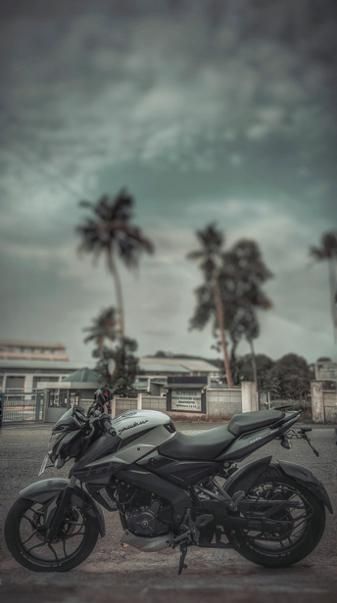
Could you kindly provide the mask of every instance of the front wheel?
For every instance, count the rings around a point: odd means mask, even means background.
[[[57,537],[51,541],[47,541],[45,523],[46,505],[25,499],[19,499],[14,504],[7,515],[4,533],[7,546],[9,550],[18,563],[31,570],[40,572],[55,571],[61,572],[70,570],[82,563],[89,555],[95,546],[98,536],[98,527],[94,519],[85,513],[83,509],[73,507],[67,511]]]
[[[277,467],[270,466],[253,487],[248,491],[246,498],[252,502],[252,510],[249,515],[252,519],[260,517],[261,508],[264,508],[264,517],[268,511],[268,501],[287,501],[287,506],[281,510],[273,511],[269,518],[283,523],[289,527],[270,529],[258,530],[239,529],[231,534],[230,539],[234,547],[242,556],[255,563],[271,568],[286,567],[298,562],[310,554],[320,541],[325,527],[325,509],[322,503],[308,490],[301,484],[282,474]],[[259,510],[254,512],[254,502]]]

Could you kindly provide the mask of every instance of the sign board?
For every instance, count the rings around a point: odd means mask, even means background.
[[[316,363],[315,372],[316,380],[321,381],[337,381],[337,363],[330,361],[322,361]]]
[[[178,390],[172,389],[171,400],[171,410],[176,411],[180,411],[201,412],[201,389],[188,389]]]

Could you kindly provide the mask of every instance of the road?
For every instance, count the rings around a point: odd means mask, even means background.
[[[206,602],[225,601],[242,602],[269,601],[273,597],[273,603],[287,601],[292,602],[335,601],[337,596],[337,517],[328,515],[325,534],[318,548],[300,564],[285,570],[266,570],[244,560],[234,551],[192,549],[187,556],[188,567],[181,576],[177,576],[178,551],[166,551],[149,554],[142,553],[129,547],[124,548],[119,543],[122,532],[116,514],[106,514],[107,536],[100,540],[92,556],[81,567],[66,574],[34,574],[20,567],[10,557],[0,535],[0,598],[7,603],[29,603],[37,598],[47,603],[61,600],[67,603],[87,602],[95,603],[136,601],[143,603],[181,601]],[[0,521],[1,527],[8,509],[22,487],[36,480],[39,467],[47,446],[50,428],[32,425],[4,427],[0,432],[0,478],[1,488]],[[275,442],[249,458],[271,454],[276,458],[300,463],[311,469],[325,485],[331,498],[333,506],[337,511],[337,448],[334,428],[315,427],[312,436],[312,441],[321,453],[317,459],[303,441],[294,442],[292,451],[286,451]],[[211,424],[177,424],[178,428],[185,431],[211,428]],[[66,475],[66,468],[61,471],[49,470],[47,475]]]

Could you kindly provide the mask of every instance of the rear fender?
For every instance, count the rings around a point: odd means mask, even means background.
[[[272,455],[249,463],[237,470],[224,484],[223,488],[231,495],[240,490],[246,492],[255,484],[257,480],[263,473],[272,460]]]
[[[329,496],[324,486],[309,470],[302,466],[284,461],[278,461],[277,465],[283,473],[297,482],[301,482],[303,486],[319,499],[329,511],[332,515],[333,510]]]
[[[54,499],[66,488],[70,486],[70,480],[61,478],[52,478],[38,481],[21,490],[19,494],[19,498],[41,503],[45,503]],[[87,514],[94,518],[97,523],[99,531],[102,537],[105,535],[105,525],[104,516],[102,511],[88,494],[80,488],[75,486],[71,495],[71,503],[81,508],[85,507]]]

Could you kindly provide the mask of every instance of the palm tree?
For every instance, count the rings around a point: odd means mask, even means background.
[[[223,255],[223,279],[227,289],[228,307],[230,319],[230,334],[233,344],[237,346],[243,336],[249,344],[254,380],[258,388],[258,380],[254,344],[254,340],[259,336],[260,328],[257,314],[257,310],[269,310],[272,306],[272,302],[262,288],[265,282],[274,276],[263,260],[259,246],[254,240],[246,239],[240,239],[227,251]]]
[[[204,276],[205,283],[196,291],[199,303],[195,314],[191,321],[191,327],[201,328],[206,324],[213,309],[215,309],[216,323],[220,338],[220,343],[223,355],[224,367],[228,386],[233,387],[233,381],[226,336],[226,328],[225,309],[219,283],[219,273],[221,265],[224,248],[224,236],[216,227],[213,222],[195,233],[200,244],[200,248],[187,254],[187,258],[199,262],[199,266]]]
[[[92,214],[76,229],[81,238],[79,250],[91,254],[96,258],[103,254],[106,261],[108,270],[114,279],[118,313],[119,317],[119,332],[122,340],[125,335],[124,306],[122,289],[116,257],[129,268],[137,267],[141,252],[153,253],[154,249],[152,242],[144,236],[140,228],[131,223],[133,215],[134,198],[125,190],[121,190],[114,198],[107,195],[101,196],[96,202],[82,201],[80,205],[91,210]]]
[[[337,319],[337,277],[336,273],[337,251],[337,231],[330,231],[325,233],[321,236],[320,247],[311,246],[310,250],[310,254],[316,261],[327,261],[328,265],[329,275],[330,303],[333,326],[335,342],[336,341]]]
[[[84,342],[87,343],[93,341],[96,345],[100,359],[102,357],[105,340],[114,341],[117,339],[117,334],[116,329],[117,325],[116,316],[116,312],[114,307],[110,307],[101,311],[97,317],[92,321],[92,325],[83,330],[89,334],[85,338]]]

